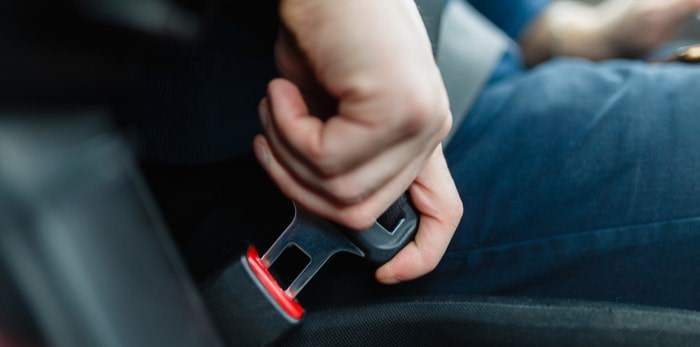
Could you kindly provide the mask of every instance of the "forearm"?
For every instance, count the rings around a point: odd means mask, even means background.
[[[604,33],[604,27],[607,21],[604,9],[600,6],[593,6],[571,1],[554,2],[531,26],[520,42],[523,52],[525,61],[528,66],[532,66],[556,56],[575,56],[598,60],[613,58],[620,54],[613,45],[609,43]]]
[[[595,6],[591,6],[571,1],[555,2],[535,21],[521,41],[526,63],[531,66],[557,55],[576,56],[597,60],[616,58],[637,58],[653,50],[673,36],[682,23],[695,15],[700,9],[700,0],[607,0]]]

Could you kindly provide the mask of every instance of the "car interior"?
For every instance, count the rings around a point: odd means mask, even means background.
[[[161,208],[135,157],[133,144],[122,136],[111,120],[109,103],[141,48],[197,40],[197,5],[163,0],[76,0],[64,3],[49,0],[0,4],[0,47],[6,47],[0,61],[0,89],[0,297],[0,347],[180,346],[185,347],[282,345],[291,346],[694,346],[700,341],[700,312],[608,302],[499,296],[470,296],[387,298],[305,308],[303,300],[296,304],[303,307],[299,316],[291,320],[263,285],[241,281],[241,272],[254,279],[246,253],[249,248],[223,250],[231,255],[207,280],[193,277],[162,216]],[[453,23],[440,22],[444,0],[417,0],[436,53],[441,43],[440,28]],[[442,56],[443,74],[458,75],[462,72],[449,70],[450,57]],[[95,31],[109,39],[84,45]]]

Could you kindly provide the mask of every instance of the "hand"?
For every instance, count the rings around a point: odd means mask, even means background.
[[[557,55],[575,56],[598,60],[617,58],[636,58],[651,51],[672,37],[683,22],[700,10],[700,0],[608,0],[596,6],[570,1],[554,2],[542,17],[534,23],[521,41],[527,65],[534,65]]]
[[[276,46],[277,63],[283,78],[270,82],[267,98],[261,101],[259,111],[265,134],[255,138],[254,145],[256,156],[285,195],[311,212],[358,230],[367,229],[407,188],[420,217],[420,224],[415,240],[376,272],[378,280],[385,283],[394,283],[415,278],[432,270],[442,257],[462,215],[462,204],[446,165],[440,144],[450,129],[451,117],[444,87],[432,55],[428,37],[414,3],[409,0],[281,0],[281,19],[286,28],[280,33]]]
[[[623,57],[638,57],[656,48],[671,38],[685,21],[700,11],[700,0],[609,0],[600,5],[600,10],[604,15],[604,23],[601,27],[601,34],[607,41],[613,55]]]
[[[377,280],[386,284],[393,284],[414,279],[432,271],[441,259],[462,217],[463,211],[463,206],[450,174],[440,145],[434,152],[426,165],[409,189],[413,204],[420,213],[419,227],[415,239],[402,250],[388,263],[379,268],[376,273]]]
[[[272,81],[268,89],[268,97],[260,103],[260,116],[266,135],[257,137],[254,143],[256,153],[275,182],[288,197],[316,214],[358,230],[367,228],[409,187],[449,130],[451,121],[446,93],[432,54],[428,37],[414,2],[409,0],[282,0],[280,6],[281,19],[286,29],[280,34],[276,47],[276,57],[280,71],[285,78]]]

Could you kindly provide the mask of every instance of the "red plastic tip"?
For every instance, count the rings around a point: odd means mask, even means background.
[[[297,320],[301,319],[304,313],[304,310],[295,299],[288,296],[263,264],[255,247],[251,246],[247,253],[247,260],[254,274],[263,285],[266,290],[274,299],[278,304],[288,315]]]

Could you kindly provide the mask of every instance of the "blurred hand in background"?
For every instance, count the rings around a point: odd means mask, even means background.
[[[700,11],[700,0],[608,0],[596,5],[590,5],[579,2],[569,1],[554,2],[541,18],[535,23],[521,41],[527,64],[534,65],[555,56],[575,56],[598,60],[617,58],[637,58],[657,48],[671,38],[686,21]]]

